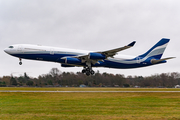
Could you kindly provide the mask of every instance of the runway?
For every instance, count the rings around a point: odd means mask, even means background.
[[[7,92],[12,93],[180,93],[180,91],[20,91],[22,90],[17,91],[13,91],[3,90],[5,91],[0,91],[0,93],[9,93]]]

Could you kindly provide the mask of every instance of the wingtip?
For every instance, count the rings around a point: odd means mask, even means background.
[[[127,46],[135,46],[133,45],[137,42],[135,41],[134,41]]]

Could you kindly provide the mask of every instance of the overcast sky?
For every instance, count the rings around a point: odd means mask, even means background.
[[[62,71],[76,72],[81,70],[83,68],[62,68],[59,63],[39,62],[40,61],[23,60],[23,65],[20,67],[18,58],[10,56],[3,51],[7,46],[14,44],[37,44],[49,46],[96,51],[102,51],[124,46],[135,40],[136,42],[134,47],[119,53],[121,54],[137,56],[145,52],[162,38],[170,38],[171,40],[163,56],[164,57],[178,57],[175,59],[169,60],[167,63],[144,68],[130,69],[125,69],[94,68],[95,71],[99,70],[101,73],[105,72],[114,73],[112,74],[136,75],[148,76],[156,73],[179,72],[180,62],[180,11],[180,0],[0,0],[0,59],[0,76],[8,75],[12,74],[16,76],[22,75],[25,71],[29,76],[36,77],[39,75],[48,73],[50,69],[55,67]]]

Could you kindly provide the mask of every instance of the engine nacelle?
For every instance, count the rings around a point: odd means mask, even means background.
[[[102,54],[98,53],[89,53],[89,59],[106,59],[106,56]]]
[[[65,63],[70,64],[80,64],[81,62],[81,60],[77,58],[68,57],[65,59]]]

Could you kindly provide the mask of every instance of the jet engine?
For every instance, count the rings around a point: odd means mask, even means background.
[[[106,59],[106,56],[102,54],[98,53],[89,53],[89,59]]]
[[[77,58],[68,57],[65,59],[65,63],[70,64],[80,64],[81,62],[81,60]]]

